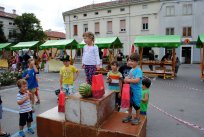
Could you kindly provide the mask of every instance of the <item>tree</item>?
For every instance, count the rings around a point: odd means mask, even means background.
[[[43,31],[42,26],[41,28],[40,22],[33,13],[23,13],[22,16],[17,16],[15,20],[14,21],[15,23],[18,27],[20,31],[21,32],[16,34],[17,38],[17,40],[21,42],[30,41],[42,41],[44,40],[46,36]]]
[[[3,24],[4,23],[0,22],[0,43],[4,43],[8,41],[7,40],[4,34],[3,29]]]

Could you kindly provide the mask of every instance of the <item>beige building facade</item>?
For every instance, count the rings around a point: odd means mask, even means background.
[[[122,0],[118,1],[114,1],[97,4],[88,5],[80,8],[69,11],[63,13],[64,22],[66,27],[66,37],[67,39],[71,38],[75,38],[79,43],[83,40],[82,36],[84,32],[89,31],[93,32],[96,37],[107,37],[118,36],[123,44],[123,48],[122,50],[125,55],[128,55],[131,51],[131,46],[134,42],[134,39],[139,35],[150,35],[159,34],[159,20],[160,4],[159,0],[142,0],[144,1],[136,0]],[[159,52],[159,50],[155,49],[155,53]]]

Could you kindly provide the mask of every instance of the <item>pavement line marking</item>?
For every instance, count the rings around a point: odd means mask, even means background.
[[[19,114],[19,111],[12,109],[3,107],[3,110],[6,111]]]
[[[198,129],[199,130],[203,132],[204,132],[204,128],[196,124],[192,123],[189,122],[176,117],[176,116],[173,115],[168,113],[168,112],[165,111],[154,105],[150,103],[150,107],[151,106],[159,111],[172,118],[176,120],[176,121],[180,121],[179,122],[184,124],[192,128]]]

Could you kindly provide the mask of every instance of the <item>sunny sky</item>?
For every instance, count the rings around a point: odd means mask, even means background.
[[[12,9],[15,9],[17,14],[20,15],[23,13],[27,12],[28,13],[34,13],[39,20],[41,21],[41,25],[43,28],[43,30],[46,30],[51,29],[55,31],[65,32],[65,29],[62,14],[63,12],[77,8],[79,8],[79,7],[94,3],[98,3],[103,2],[110,1],[112,0],[48,0],[50,1],[46,0],[0,0],[0,6],[5,7],[5,11],[11,13],[12,13]]]

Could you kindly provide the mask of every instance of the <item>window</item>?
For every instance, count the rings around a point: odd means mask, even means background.
[[[9,22],[9,25],[12,25],[12,22]]]
[[[126,20],[120,20],[120,30],[121,32],[125,32],[126,30]]]
[[[82,15],[85,17],[88,15],[86,13]]]
[[[174,28],[166,28],[166,35],[174,35]]]
[[[78,30],[77,25],[74,25],[74,34],[75,36],[78,35]]]
[[[148,30],[148,17],[143,17],[142,20],[142,29],[144,30]]]
[[[100,13],[96,12],[95,11],[95,15],[98,15]]]
[[[108,21],[107,24],[107,32],[112,33],[112,21]]]
[[[73,17],[74,19],[78,19],[78,16],[74,15]]]
[[[13,25],[16,25],[14,22]]]
[[[99,22],[96,22],[95,25],[95,34],[100,34],[100,27],[99,29],[100,25],[99,27]]]
[[[183,27],[183,37],[191,37],[192,35],[192,28],[190,27]]]
[[[120,8],[121,13],[122,12],[125,11],[125,8]]]
[[[147,5],[142,5],[142,9],[147,9]]]
[[[12,38],[12,34],[13,30],[9,30],[9,33],[8,37],[11,38]]]
[[[167,6],[166,9],[166,16],[174,16],[175,14],[175,7],[173,6]]]
[[[84,24],[84,32],[87,32],[88,30],[88,24]]]
[[[183,7],[183,15],[192,15],[192,4],[184,4]]]
[[[107,13],[111,13],[111,10],[107,10]]]

